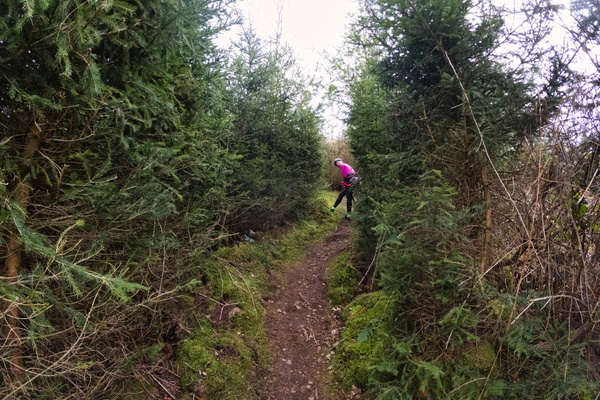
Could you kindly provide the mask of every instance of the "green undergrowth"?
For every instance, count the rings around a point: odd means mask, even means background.
[[[357,268],[353,265],[352,254],[349,252],[341,252],[335,259],[329,267],[327,275],[328,289],[328,297],[333,306],[344,306],[351,302],[356,295],[356,291],[360,278],[360,274]]]
[[[341,336],[341,340],[332,359],[332,364],[336,374],[336,378],[344,390],[348,390],[354,386],[361,387],[367,387],[369,378],[373,373],[378,374],[373,368],[384,356],[385,347],[389,333],[385,319],[389,313],[388,309],[393,306],[393,299],[380,291],[364,294],[357,297],[344,308],[341,314],[342,321],[345,326]]]
[[[341,315],[345,328],[331,361],[337,380],[345,391],[362,390],[361,398],[383,400],[416,399],[459,399],[463,400],[490,399],[574,399],[588,400],[597,399],[600,386],[593,378],[595,372],[585,359],[587,344],[570,339],[567,325],[545,325],[545,318],[540,309],[536,309],[537,315],[504,318],[499,314],[489,320],[498,323],[496,329],[482,324],[473,312],[460,305],[437,317],[436,336],[424,335],[428,322],[424,317],[415,322],[412,329],[406,329],[409,325],[399,317],[398,310],[404,307],[396,294],[386,294],[383,290],[358,296],[343,309]],[[480,329],[475,329],[477,321]]]
[[[303,253],[307,244],[320,239],[335,228],[342,220],[337,213],[332,214],[328,209],[335,199],[335,192],[324,191],[314,202],[313,210],[306,220],[285,228],[278,233],[259,233],[232,246],[221,248],[210,254],[199,251],[194,256],[196,268],[196,290],[193,300],[188,301],[188,312],[195,315],[195,323],[181,341],[178,347],[176,364],[182,390],[189,395],[208,399],[257,399],[256,385],[261,379],[260,375],[270,362],[265,327],[265,300],[270,294],[269,280],[271,273],[286,267]]]

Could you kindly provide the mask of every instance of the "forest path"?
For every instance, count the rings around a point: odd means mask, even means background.
[[[339,334],[340,327],[327,297],[326,270],[335,257],[349,245],[352,233],[352,226],[348,221],[339,225],[336,230],[317,243],[309,245],[303,258],[290,267],[277,274],[271,284],[276,288],[267,308],[267,320],[266,325],[273,361],[270,369],[264,378],[260,395],[260,400],[337,400],[345,398],[342,394],[336,395],[330,371],[327,356]]]

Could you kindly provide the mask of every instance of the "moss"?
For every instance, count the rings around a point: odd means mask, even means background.
[[[343,306],[348,304],[354,298],[360,275],[357,269],[351,264],[351,254],[344,252],[338,255],[328,270],[328,275],[327,279],[328,283],[328,297],[333,305],[338,306]]]
[[[393,300],[381,291],[358,296],[347,308],[343,314],[346,326],[342,334],[342,341],[333,358],[334,368],[337,372],[337,378],[344,388],[349,388],[353,386],[366,387],[370,375],[374,373],[371,367],[384,357],[384,346],[389,333],[384,322],[385,316],[390,313],[385,310],[393,305]]]
[[[194,331],[192,335],[182,341],[178,349],[178,356],[177,361],[179,365],[180,377],[182,387],[186,388],[193,387],[196,383],[198,376],[202,374],[206,367],[215,361],[214,353],[212,350],[215,346],[215,336],[217,332],[213,331],[212,327],[207,321]]]
[[[239,313],[234,314],[229,321],[233,330],[237,332],[243,332],[247,335],[257,340],[261,341],[266,340],[266,335],[264,331],[264,325],[266,314],[265,308],[259,303],[254,306],[248,306]]]
[[[248,340],[241,332],[228,329],[214,330],[209,323],[205,323],[181,344],[178,351],[178,370],[180,374],[181,386],[187,391],[196,392],[200,386],[203,393],[209,398],[231,399],[242,398],[251,400],[252,384],[254,375],[257,349],[257,342],[253,339]]]
[[[248,267],[258,264],[270,264],[270,259],[268,255],[264,250],[264,248],[249,242],[244,242],[233,246],[220,248],[214,253],[214,257],[224,259],[234,264],[242,265],[247,264]]]
[[[209,398],[229,399],[242,398],[251,400],[253,398],[251,394],[252,390],[251,384],[253,380],[254,368],[253,349],[249,347],[243,337],[236,332],[228,331],[218,336],[215,345],[215,361],[207,367],[206,374],[211,378],[206,380],[206,393]]]
[[[472,344],[469,348],[464,351],[462,359],[467,369],[472,369],[486,372],[490,370],[494,364],[496,353],[492,345],[489,341],[483,340],[481,342]]]
[[[274,260],[277,260],[276,266],[286,265],[290,264],[293,260],[301,255],[305,250],[305,245],[308,243],[317,239],[329,230],[331,227],[326,224],[320,224],[316,222],[310,222],[304,221],[296,224],[286,233],[285,237],[277,241],[272,241],[277,244],[271,251],[274,256]]]
[[[386,294],[382,290],[358,296],[346,309],[344,314],[348,324],[348,329],[356,325],[362,325],[367,320],[374,318],[378,318],[387,313],[386,310],[394,305],[394,299]]]
[[[243,265],[237,264],[227,259],[219,257],[214,259],[205,264],[203,271],[204,279],[206,285],[213,293],[214,297],[223,299],[230,302],[243,304],[247,303],[254,304],[263,296],[268,292],[268,274],[266,266],[259,262],[247,263]]]

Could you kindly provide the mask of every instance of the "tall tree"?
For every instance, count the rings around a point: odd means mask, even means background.
[[[357,221],[371,242],[381,287],[396,299],[396,307],[388,322],[393,335],[388,344],[390,357],[375,366],[373,376],[384,387],[381,392],[441,396],[456,392],[456,396],[466,398],[461,386],[469,377],[453,371],[453,349],[480,341],[477,329],[479,318],[476,300],[483,281],[478,280],[489,268],[494,211],[500,204],[492,202],[491,181],[500,186],[501,171],[508,171],[525,138],[538,134],[540,125],[549,119],[549,114],[540,114],[530,84],[515,74],[506,73],[494,55],[502,21],[490,6],[461,0],[451,1],[374,0],[365,2],[362,16],[357,25],[356,43],[375,51],[375,57],[367,62],[365,72],[353,88],[349,133],[361,173],[377,180],[365,179],[361,186],[364,194]],[[484,385],[475,389],[474,399],[492,389]]]
[[[291,50],[276,40],[271,48],[250,30],[246,30],[240,39],[231,62],[231,109],[233,124],[232,146],[240,157],[234,182],[236,194],[240,200],[230,218],[232,224],[242,230],[255,229],[279,224],[287,220],[296,220],[306,209],[307,201],[319,186],[322,172],[321,137],[319,133],[320,121],[317,113],[311,104],[311,96],[305,79],[298,74]]]
[[[527,87],[506,75],[492,57],[501,21],[499,17],[480,5],[478,18],[470,18],[469,14],[477,9],[470,1],[439,2],[438,1],[370,1],[365,4],[365,15],[359,23],[362,37],[379,51],[379,66],[374,70],[382,89],[387,91],[390,119],[396,124],[391,134],[397,136],[396,145],[401,152],[417,148],[422,171],[433,168],[440,169],[459,191],[464,208],[481,202],[481,172],[488,156],[495,159],[518,145],[519,135],[535,129],[535,124],[528,120],[523,111],[525,105],[532,105],[534,100],[526,95]]]
[[[92,399],[100,381],[115,383],[122,378],[122,360],[152,340],[139,334],[140,325],[155,319],[161,307],[151,300],[168,288],[177,287],[175,263],[155,261],[158,253],[165,255],[189,239],[188,228],[202,226],[204,230],[191,240],[207,238],[223,211],[223,189],[227,180],[228,158],[223,144],[228,122],[219,97],[221,90],[211,38],[216,25],[210,21],[221,12],[213,0],[128,2],[63,0],[24,2],[7,0],[0,3],[0,149],[2,210],[0,214],[2,245],[0,253],[4,262],[2,289],[4,329],[1,357],[13,376],[3,382],[2,394],[10,396],[69,398],[85,393]],[[89,352],[95,346],[106,351]]]
[[[349,133],[361,173],[368,177],[361,184],[363,194],[357,219],[364,242],[371,242],[369,262],[376,266],[378,282],[394,303],[393,311],[377,317],[381,345],[366,373],[366,384],[383,398],[440,397],[464,399],[571,396],[584,398],[597,392],[594,358],[599,352],[585,339],[596,336],[590,304],[597,304],[597,281],[590,263],[597,255],[588,239],[598,219],[588,209],[598,204],[589,189],[595,185],[595,169],[578,158],[581,150],[593,160],[596,148],[589,142],[577,149],[562,138],[564,95],[570,91],[568,59],[560,51],[536,52],[549,26],[533,22],[538,17],[551,15],[552,5],[537,3],[527,11],[536,30],[518,51],[523,64],[518,67],[505,65],[497,50],[501,21],[487,4],[464,1],[367,1],[354,37],[357,43],[375,51],[359,81],[353,85]],[[586,134],[563,132],[579,143]],[[547,54],[532,66],[530,54]],[[555,303],[552,308],[537,304],[543,299]],[[536,75],[537,88],[524,77]],[[588,120],[584,130],[596,134]],[[574,183],[574,176],[584,177],[583,183]],[[583,350],[575,356],[575,347]]]

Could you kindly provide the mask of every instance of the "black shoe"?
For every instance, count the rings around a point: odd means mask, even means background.
[[[351,219],[349,214],[345,216],[344,219],[348,221],[352,220]]]

